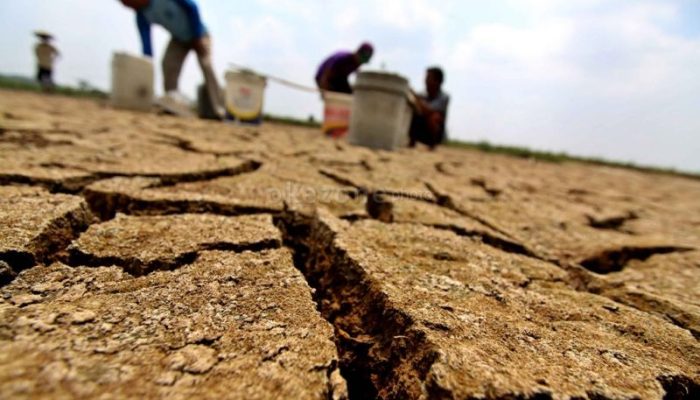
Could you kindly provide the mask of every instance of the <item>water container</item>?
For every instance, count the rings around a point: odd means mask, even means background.
[[[112,106],[116,108],[144,111],[151,111],[154,97],[154,73],[153,64],[151,58],[136,56],[125,53],[114,53],[112,63],[112,79],[111,102]]]
[[[412,116],[412,111],[407,102],[407,95],[409,88],[408,81],[400,75],[381,72],[359,72],[354,87],[354,97],[348,141],[352,144],[378,149],[391,150],[408,145],[409,139],[408,134]]]
[[[225,102],[228,113],[238,120],[244,122],[258,122],[261,120],[264,96],[264,91],[267,83],[266,78],[248,70],[234,70],[226,72]]]
[[[353,102],[353,96],[346,93],[324,92],[324,118],[322,128],[323,132],[330,137],[339,138],[346,136],[349,128]]]

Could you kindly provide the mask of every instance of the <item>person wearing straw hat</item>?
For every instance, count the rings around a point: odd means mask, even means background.
[[[141,37],[144,55],[152,58],[153,54],[151,38],[151,24],[160,25],[170,32],[172,37],[166,49],[162,63],[163,76],[166,95],[161,101],[161,105],[167,110],[170,103],[181,103],[178,87],[179,76],[186,57],[192,49],[196,53],[202,71],[209,96],[215,112],[220,118],[224,117],[223,97],[213,68],[211,52],[211,38],[201,19],[200,13],[197,5],[193,0],[120,0],[124,5],[135,10],[138,29]],[[180,105],[172,107],[176,110]]]
[[[37,80],[44,91],[52,91],[54,87],[53,76],[53,68],[55,60],[60,54],[58,50],[52,44],[53,35],[44,31],[36,31],[35,34],[40,40],[36,45],[34,49],[37,60]]]
[[[326,59],[319,67],[315,77],[318,88],[324,91],[328,91],[352,94],[352,89],[348,80],[349,76],[357,70],[361,65],[369,62],[373,54],[373,46],[369,43],[364,42],[355,52],[341,51],[337,52]]]

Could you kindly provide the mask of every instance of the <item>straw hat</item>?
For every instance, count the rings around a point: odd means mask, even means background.
[[[52,39],[54,38],[53,34],[43,30],[38,30],[33,33],[38,37],[44,39]]]

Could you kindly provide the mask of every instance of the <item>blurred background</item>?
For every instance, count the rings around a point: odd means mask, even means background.
[[[452,95],[447,126],[450,139],[498,143],[700,172],[700,0],[560,0],[503,0],[493,1],[451,0],[357,0],[352,2],[331,0],[198,0],[200,11],[213,39],[213,55],[217,74],[222,77],[230,62],[311,86],[318,63],[337,49],[353,50],[365,39],[375,44],[375,55],[367,69],[383,69],[407,76],[414,88],[422,91],[425,67],[439,64],[446,72],[445,91]],[[111,58],[114,51],[142,52],[133,12],[116,0],[24,0],[0,2],[0,74],[31,77],[35,75],[34,30],[43,29],[53,33],[62,56],[54,67],[57,83],[77,86],[79,81],[109,91]],[[318,96],[270,83],[265,96],[265,113],[321,120],[322,106]],[[181,78],[180,90],[192,99],[202,78],[194,56],[190,54]],[[162,91],[159,64],[169,36],[161,27],[153,28],[157,80],[155,89]]]

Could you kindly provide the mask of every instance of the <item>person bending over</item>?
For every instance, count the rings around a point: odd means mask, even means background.
[[[220,119],[224,117],[224,111],[221,90],[216,78],[212,63],[211,48],[211,38],[201,19],[199,10],[194,0],[120,0],[124,5],[136,10],[136,21],[141,37],[144,56],[153,57],[153,51],[151,37],[151,24],[158,24],[165,28],[172,36],[164,55],[162,64],[165,94],[177,94],[179,77],[186,57],[192,49],[197,55],[211,102]]]
[[[373,48],[371,44],[367,43],[363,43],[355,52],[341,51],[335,53],[326,59],[319,67],[315,77],[318,88],[325,91],[337,92],[350,94],[352,91],[348,79],[351,74],[358,70],[361,65],[369,62],[373,54]]]

